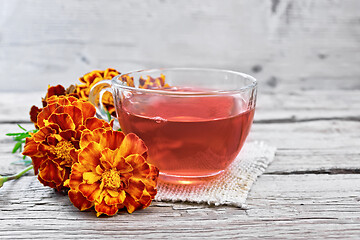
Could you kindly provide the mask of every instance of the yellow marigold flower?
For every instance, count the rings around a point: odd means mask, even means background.
[[[74,205],[81,210],[85,210],[94,206],[97,216],[104,214],[111,216],[117,213],[119,209],[126,207],[128,212],[131,213],[136,210],[146,208],[150,204],[157,192],[156,185],[159,172],[157,168],[146,161],[147,155],[147,148],[142,140],[138,138],[135,134],[129,134],[125,136],[122,132],[100,129],[96,129],[93,131],[88,131],[82,135],[80,142],[81,150],[78,156],[78,162],[73,165],[69,181],[69,198]]]
[[[71,167],[77,160],[80,147],[79,142],[83,130],[88,129],[88,131],[98,128],[105,129],[111,129],[111,126],[107,123],[94,117],[96,111],[94,107],[91,103],[83,101],[73,97],[61,96],[54,95],[47,99],[46,106],[37,114],[36,121],[39,131],[26,139],[23,154],[31,157],[35,172],[38,176],[39,181],[45,185],[60,190],[64,189],[64,181],[69,178]]]

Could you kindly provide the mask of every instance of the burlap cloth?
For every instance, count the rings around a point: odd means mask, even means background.
[[[195,185],[180,185],[160,182],[158,185],[158,192],[155,198],[156,201],[179,201],[211,204],[218,205],[231,205],[243,208],[246,208],[245,202],[252,185],[256,181],[257,177],[261,175],[274,158],[276,149],[262,142],[247,142],[235,160],[223,173],[207,182]]]

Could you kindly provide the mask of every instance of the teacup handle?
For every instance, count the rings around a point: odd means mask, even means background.
[[[113,92],[111,88],[111,80],[102,80],[94,85],[91,89],[89,95],[89,100],[95,107],[97,116],[105,120],[108,120],[108,114],[102,102],[102,100],[104,93],[108,91],[109,92],[113,95]],[[97,102],[97,96],[99,96],[99,100]]]

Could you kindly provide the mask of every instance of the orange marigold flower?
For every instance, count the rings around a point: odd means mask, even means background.
[[[111,79],[116,76],[120,74],[116,69],[109,68],[104,71],[96,70],[86,74],[79,79],[82,84],[74,85],[69,86],[66,90],[62,85],[53,86],[49,86],[46,95],[42,100],[43,107],[46,107],[48,99],[53,96],[71,96],[83,100],[88,101],[89,94],[91,89],[94,85],[100,81],[107,79]],[[104,106],[111,115],[116,116],[115,111],[113,98],[111,93],[106,92],[103,97],[103,102]],[[37,121],[37,115],[41,112],[42,108],[39,108],[33,105],[30,111],[30,118],[33,123],[38,130]]]
[[[47,92],[44,99],[43,97],[42,99],[42,103],[43,107],[46,107],[47,105],[47,99],[53,96],[64,96],[66,95],[66,91],[65,89],[62,85],[58,85],[56,86],[49,86]],[[38,114],[42,111],[43,108],[39,108],[36,106],[32,106],[30,112],[30,118],[33,123],[34,123],[36,128],[38,129],[37,122],[37,118]]]
[[[74,91],[75,94],[77,94],[79,99],[88,100],[89,94],[92,87],[97,83],[105,79],[110,80],[121,73],[116,70],[111,68],[109,68],[104,71],[99,70],[95,70],[91,72],[86,74],[82,77],[79,79],[82,83],[75,86],[76,88]],[[102,101],[104,106],[111,115],[115,116],[115,111],[113,98],[111,94],[112,93],[106,92],[105,91],[104,96]]]
[[[38,174],[38,180],[45,185],[60,190],[64,189],[64,181],[69,178],[71,167],[77,160],[80,147],[79,141],[83,130],[86,129],[95,130],[96,128],[107,129],[111,129],[111,126],[107,123],[94,117],[95,113],[95,108],[91,103],[83,101],[73,97],[61,96],[54,95],[47,99],[47,105],[38,113],[36,124],[40,130],[26,140],[23,154],[32,158],[35,174]]]
[[[125,83],[126,83],[126,85],[131,87],[135,87],[134,82],[134,81],[133,77],[131,77],[128,75],[122,75],[121,77],[121,81]]]
[[[161,76],[156,78],[150,77],[152,76],[147,76],[147,79],[145,79],[141,76],[139,80],[139,88],[150,89],[168,88],[171,87],[167,84],[165,84],[165,75],[161,74]]]
[[[90,90],[94,85],[100,81],[107,79],[110,80],[114,77],[120,74],[117,70],[110,68],[109,68],[104,71],[99,70],[95,70],[91,72],[86,74],[82,77],[79,80],[83,83],[76,86],[76,91],[79,95],[80,99],[87,100],[89,96]],[[104,102],[104,104],[113,104],[113,99],[112,102]]]
[[[117,213],[119,209],[126,207],[128,212],[131,213],[136,210],[146,208],[150,204],[157,192],[156,185],[159,172],[157,168],[146,161],[147,155],[147,148],[142,140],[134,134],[125,135],[121,132],[110,130],[96,129],[93,131],[89,131],[83,134],[80,141],[81,150],[78,156],[78,162],[73,165],[69,181],[69,198],[74,205],[81,210],[85,210],[94,206],[97,216],[104,214],[111,216]]]
[[[65,89],[62,85],[58,85],[56,86],[49,86],[47,92],[44,99],[43,97],[42,99],[42,103],[43,107],[46,107],[48,103],[48,99],[52,97],[53,96],[71,96],[77,98],[79,98],[77,94],[74,91],[74,86],[72,85],[67,89]],[[39,108],[36,106],[32,106],[30,112],[30,118],[31,120],[34,124],[37,129],[39,128],[37,124],[37,119],[38,115],[43,109],[44,108]]]

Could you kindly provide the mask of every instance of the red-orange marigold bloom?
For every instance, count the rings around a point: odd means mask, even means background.
[[[97,216],[104,214],[111,216],[117,213],[119,209],[126,207],[128,212],[131,213],[136,210],[146,208],[150,204],[157,192],[156,186],[158,175],[158,169],[146,161],[147,155],[147,148],[142,140],[134,134],[125,135],[121,132],[109,130],[97,129],[83,134],[80,141],[81,150],[78,156],[78,162],[73,165],[69,181],[69,198],[74,205],[81,210],[85,210],[94,206]]]
[[[38,114],[36,123],[39,128],[39,132],[32,134],[31,138],[27,138],[24,149],[23,154],[32,158],[35,174],[38,174],[38,180],[45,185],[60,190],[64,189],[64,181],[69,178],[71,167],[73,163],[77,162],[79,149],[80,147],[79,143],[82,132],[85,129],[95,130],[97,128],[111,129],[111,126],[107,123],[94,117],[95,113],[95,108],[91,103],[80,100],[73,97],[59,96],[48,97],[46,106]]]
[[[56,85],[58,86],[49,86],[46,94],[45,98],[42,98],[42,103],[43,107],[46,107],[47,105],[47,99],[53,96],[63,96],[67,95],[66,92],[65,88],[61,85]],[[30,118],[33,123],[34,123],[36,128],[38,129],[37,122],[37,118],[38,114],[42,111],[43,108],[39,108],[36,106],[32,106],[30,112]]]

